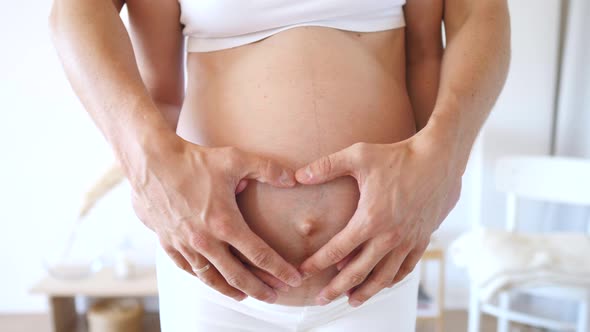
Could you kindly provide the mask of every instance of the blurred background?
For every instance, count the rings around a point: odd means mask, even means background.
[[[48,274],[43,264],[55,252],[60,252],[74,224],[86,192],[115,161],[112,152],[70,88],[49,37],[47,21],[51,0],[4,2],[0,15],[0,39],[3,46],[0,55],[0,96],[2,101],[0,179],[0,331],[40,331],[17,319],[27,317],[28,323],[51,327],[51,299],[69,297],[51,290],[55,285],[40,284]],[[455,265],[447,249],[454,240],[477,224],[502,228],[506,209],[505,197],[494,185],[494,168],[499,157],[520,154],[590,158],[590,3],[586,0],[510,0],[512,27],[512,62],[505,88],[474,148],[464,179],[461,200],[435,236],[437,247],[442,249],[444,270],[429,267],[423,277],[426,300],[440,293],[428,284],[439,279],[439,271],[444,271],[443,294],[447,331],[466,330],[470,279],[466,270]],[[76,233],[75,253],[95,265],[116,267],[122,275],[131,267],[149,267],[154,261],[155,236],[136,219],[130,204],[130,189],[124,181],[105,197],[86,217]],[[589,208],[527,201],[520,211],[523,229],[533,232],[566,230],[564,219],[568,219],[567,230],[584,232],[590,216]],[[524,296],[516,304],[568,321],[575,321],[581,313],[575,303],[537,300]],[[73,296],[78,312],[83,312],[101,293],[96,291],[93,296]],[[147,289],[138,289],[147,311],[157,311],[157,300]],[[496,329],[495,321],[485,317],[480,331]],[[521,331],[538,331],[517,323],[511,328]],[[424,331],[436,327],[423,324]],[[146,288],[152,285],[144,280]],[[38,286],[36,294],[30,291]]]

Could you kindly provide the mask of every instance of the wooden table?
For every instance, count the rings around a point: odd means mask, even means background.
[[[148,297],[157,296],[157,285],[155,272],[155,268],[146,268],[138,270],[135,276],[127,280],[117,279],[114,274],[112,268],[104,268],[88,278],[76,280],[62,280],[47,276],[32,287],[31,292],[37,294],[43,294],[47,296],[49,301],[50,314],[54,332],[70,332],[74,330],[78,319],[75,306],[75,296],[84,296],[104,298],[121,297]]]

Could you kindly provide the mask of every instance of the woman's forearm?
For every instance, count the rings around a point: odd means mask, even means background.
[[[156,100],[154,100],[156,106],[162,115],[164,119],[171,129],[175,132],[178,124],[179,115],[180,115],[181,106],[174,104],[163,102]]]
[[[506,0],[445,0],[445,26],[447,38],[447,45],[443,57],[440,85],[436,104],[432,115],[427,125],[427,135],[436,140],[437,144],[451,147],[456,168],[463,174],[474,142],[490,112],[504,84],[508,70],[510,55],[510,23]]]
[[[155,149],[155,142],[173,142],[174,131],[166,121],[154,102],[142,81],[135,59],[131,42],[119,14],[122,3],[115,4],[110,0],[55,0],[50,16],[50,24],[51,36],[67,76],[75,92],[91,117],[112,147],[128,177],[134,167],[141,167],[139,160],[145,157],[145,149]]]
[[[433,111],[437,97],[439,86],[442,57],[443,53],[442,36],[443,0],[408,0],[404,8],[406,23],[406,79],[408,91],[416,121],[416,130],[420,131],[427,123]]]

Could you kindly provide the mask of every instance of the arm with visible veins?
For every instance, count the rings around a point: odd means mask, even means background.
[[[346,227],[300,265],[300,271],[308,277],[336,263],[341,270],[316,297],[317,304],[328,303],[349,290],[349,303],[353,306],[360,305],[384,288],[402,280],[413,270],[426,250],[432,235],[458,200],[462,178],[472,146],[505,82],[510,55],[510,24],[506,0],[445,0],[444,4],[431,0],[408,0],[407,8],[408,50],[408,90],[415,113],[418,133],[405,140],[389,144],[358,143],[300,167],[296,172],[297,180],[305,184],[321,184],[343,175],[352,176],[359,182],[360,198],[357,208]],[[446,46],[443,53],[440,44],[440,6],[445,25]],[[339,263],[355,250],[359,250],[345,267]]]
[[[510,23],[507,0],[445,0],[444,13],[446,44],[443,56],[436,104],[425,129],[426,141],[451,147],[449,168],[460,174],[464,173],[471,149],[499,94],[506,80],[510,59]]]
[[[147,150],[166,149],[165,142],[175,142],[178,138],[152,98],[150,89],[144,84],[139,70],[131,41],[119,13],[125,1],[121,0],[54,0],[49,19],[52,40],[71,86],[81,101],[85,109],[113,149],[122,167],[132,183],[140,182],[135,174],[141,174],[146,166],[144,161]]]

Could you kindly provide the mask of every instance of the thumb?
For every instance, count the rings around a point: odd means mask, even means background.
[[[296,184],[293,170],[285,167],[273,160],[251,154],[244,154],[242,157],[245,174],[242,177],[246,179],[253,179],[257,181],[279,187],[291,187]]]
[[[327,182],[339,177],[347,175],[353,175],[355,172],[354,168],[356,163],[353,162],[353,155],[352,148],[350,147],[320,158],[302,167],[296,171],[295,176],[298,182],[305,184],[319,184]]]

